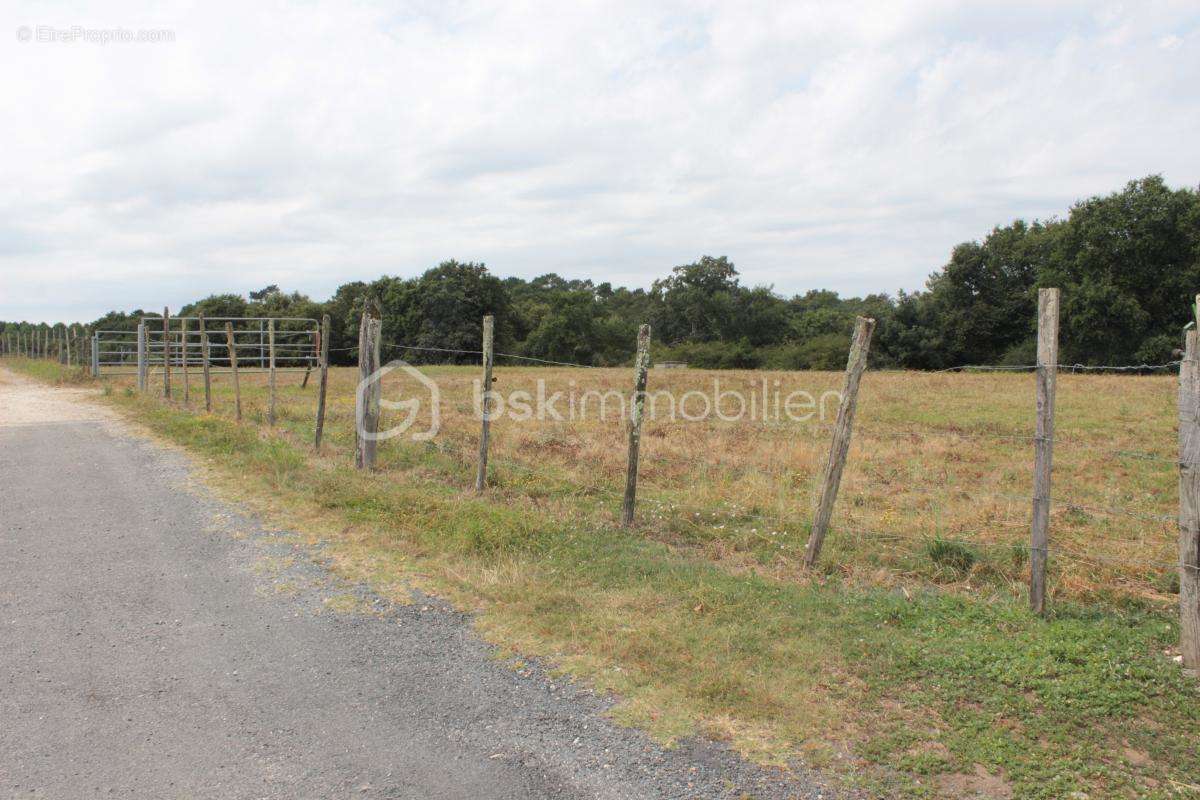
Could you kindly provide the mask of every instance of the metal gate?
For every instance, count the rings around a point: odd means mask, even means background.
[[[204,359],[203,345],[207,342],[210,371],[215,373],[230,372],[235,357],[238,371],[270,369],[273,357],[276,371],[312,370],[319,363],[320,327],[316,319],[293,317],[205,317],[203,332],[198,317],[143,317],[135,331],[97,330],[92,339],[92,372],[96,377],[135,374],[143,388],[152,372],[163,372],[164,364],[175,370],[202,367]]]

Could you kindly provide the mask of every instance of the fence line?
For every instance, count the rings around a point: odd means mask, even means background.
[[[1199,545],[1187,538],[1200,524],[1189,510],[1188,529],[1181,528],[1179,561],[1175,562],[1078,552],[1050,544],[1053,507],[1167,525],[1184,519],[1184,500],[1200,509],[1200,489],[1185,499],[1185,487],[1199,486],[1200,460],[1184,443],[1200,441],[1200,392],[1180,393],[1181,453],[1174,457],[1151,451],[1114,448],[1073,437],[1056,438],[1054,414],[1055,377],[1058,371],[1140,373],[1180,370],[1182,383],[1199,377],[1186,375],[1196,357],[1195,332],[1189,334],[1187,358],[1160,364],[1092,365],[1059,363],[1057,356],[1058,289],[1040,291],[1038,364],[1025,365],[963,365],[931,371],[935,373],[990,372],[1033,372],[1037,389],[1037,428],[1033,435],[951,429],[887,431],[853,425],[855,394],[866,365],[866,339],[860,343],[861,319],[851,351],[837,424],[794,429],[802,436],[830,435],[830,449],[820,469],[823,479],[804,556],[806,566],[815,566],[826,533],[884,541],[945,542],[972,548],[1027,552],[1030,562],[1030,603],[1036,614],[1045,611],[1047,556],[1083,563],[1180,570],[1181,606],[1185,666],[1196,667],[1200,644],[1189,639],[1200,630],[1200,566]],[[1032,524],[1029,542],[994,542],[978,531],[975,538],[865,529],[832,523],[841,477],[854,433],[871,439],[924,440],[940,437],[976,442],[1031,443],[1035,452],[1033,490],[1028,496],[973,489],[969,497],[1032,504]],[[358,346],[330,348],[328,327],[304,318],[211,318],[206,322],[225,324],[206,331],[188,324],[192,317],[145,317],[136,331],[86,330],[83,336],[73,336],[73,328],[43,328],[3,340],[4,354],[17,352],[70,364],[75,352],[82,364],[83,342],[91,341],[91,372],[99,377],[102,369],[138,366],[139,386],[145,389],[152,364],[162,369],[165,398],[172,399],[170,370],[177,365],[183,370],[186,402],[188,366],[204,364],[211,374],[220,373],[220,358],[210,365],[204,341],[223,332],[228,366],[236,387],[240,365],[271,364],[268,421],[275,422],[275,371],[305,369],[327,366],[329,352],[357,353],[364,378],[380,366],[380,346],[390,352],[423,352],[481,358],[485,366],[483,381],[489,388],[493,359],[581,369],[605,369],[596,365],[494,351],[487,333],[482,350],[381,342],[378,303],[368,302]],[[1176,466],[1181,472],[1181,517],[1138,511],[1125,505],[1093,505],[1054,495],[1050,490],[1053,448],[1057,445],[1120,459],[1137,459]],[[635,519],[634,499],[641,480],[659,502],[679,490],[638,475],[639,432],[636,412],[629,428],[629,455],[624,494],[597,482],[580,486],[580,490],[621,502],[620,522],[630,525]],[[542,476],[536,468],[487,453],[491,418],[485,397],[475,484],[478,492],[486,486],[489,461],[494,468],[524,470],[527,475]],[[366,399],[358,391],[356,463],[369,470],[375,463],[375,440],[361,432],[361,420],[378,422],[378,380]],[[791,535],[806,517],[799,512],[789,521],[785,511],[770,516],[756,508],[731,513],[732,525],[761,521],[768,526],[787,526]],[[648,330],[640,335],[633,397],[637,409],[647,394]],[[259,324],[259,329],[233,329],[234,324]],[[241,398],[235,387],[240,421]],[[881,484],[868,481],[867,491]]]

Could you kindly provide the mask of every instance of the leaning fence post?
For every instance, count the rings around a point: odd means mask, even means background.
[[[1058,355],[1059,309],[1060,290],[1056,288],[1039,289],[1037,362],[1036,373],[1036,400],[1037,416],[1035,442],[1035,462],[1030,554],[1031,573],[1030,602],[1033,612],[1040,615],[1045,613],[1046,567],[1048,557],[1049,525],[1053,452],[1055,398]]]
[[[639,460],[641,431],[645,401],[649,364],[650,325],[642,324],[639,330],[634,368],[635,374],[635,388],[630,409],[628,436],[628,451],[626,483],[622,507],[621,524],[627,527],[632,524],[634,517]]]
[[[164,367],[163,388],[163,397],[170,400],[170,354],[169,309],[164,306],[163,319],[163,363]]]
[[[314,440],[314,450],[319,453],[320,449],[325,418],[327,389],[328,383],[329,341],[331,322],[328,314],[323,316],[321,324],[319,367],[320,371],[316,422]]]
[[[367,298],[360,323],[359,348],[358,356],[360,381],[356,390],[356,441],[355,466],[359,469],[372,469],[376,461],[378,428],[380,419],[381,384],[375,373],[380,368],[381,333],[382,324],[380,304],[373,298]]]
[[[829,527],[851,441],[853,424],[857,403],[857,397],[862,375],[865,370],[872,336],[876,323],[874,319],[858,317],[855,326],[836,420],[823,476],[822,487],[814,517],[804,559],[806,566],[813,567],[818,558]]]
[[[274,427],[276,420],[276,403],[277,391],[276,366],[275,322],[273,318],[268,320],[269,373],[268,381],[269,387],[268,418],[268,424]]]
[[[1179,487],[1180,615],[1181,619],[1180,646],[1184,668],[1193,671],[1200,670],[1200,333],[1195,326],[1200,325],[1200,296],[1196,297],[1196,319],[1186,332],[1185,354],[1180,366],[1179,411]]]
[[[237,351],[232,322],[226,322],[226,330],[231,371],[235,397],[235,419],[240,422],[242,418],[242,409],[239,378],[238,371],[238,360]]]
[[[206,412],[211,412],[212,408],[210,352],[208,335],[203,311],[198,312],[198,323],[203,381],[204,386],[205,408]]]
[[[481,416],[481,428],[475,489],[475,493],[482,493],[486,487],[487,466],[490,437],[490,401],[492,386],[492,376],[494,361],[494,317],[486,314],[482,321],[482,344],[481,353],[483,372],[480,406]]]

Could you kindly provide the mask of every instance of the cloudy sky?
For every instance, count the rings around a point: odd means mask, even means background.
[[[852,294],[918,288],[958,241],[981,238],[998,222],[1062,214],[1076,198],[1115,190],[1132,177],[1161,172],[1172,186],[1200,184],[1200,7],[1195,3],[1033,3],[469,2],[351,3],[314,0],[303,3],[5,3],[0,34],[0,176],[0,319],[88,320],[106,311],[178,304],[217,291],[245,292],[272,283],[324,299],[342,282],[387,274],[414,275],[446,258],[483,261],[497,274],[530,277],[547,272],[641,286],[702,254],[729,255],[748,284],[772,284],[784,294],[825,287]],[[170,41],[101,43],[73,35],[73,30],[167,30]]]

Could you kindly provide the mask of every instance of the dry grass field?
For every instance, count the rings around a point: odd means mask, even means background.
[[[1027,581],[1034,422],[1033,377],[1022,373],[952,374],[868,372],[861,390],[855,435],[822,568],[869,582],[929,581],[968,589],[977,583],[1006,584],[1018,593]],[[643,431],[638,527],[646,536],[781,575],[798,569],[837,403],[839,373],[671,370],[652,370],[649,391],[659,394]],[[1174,376],[1063,374],[1059,377],[1051,548],[1051,596],[1171,603],[1175,584],[1177,489]],[[633,380],[629,370],[510,366],[500,363],[494,387],[503,397],[528,392],[532,419],[508,409],[492,423],[491,480],[502,501],[612,521],[619,509],[626,459],[626,435],[615,393],[628,394]],[[430,450],[442,457],[428,464],[454,485],[465,488],[473,477],[480,428],[475,403],[478,368],[433,366],[422,368],[439,385],[441,428],[431,443],[415,443],[405,435],[379,444],[382,470],[407,470]],[[329,459],[352,459],[355,368],[331,370],[326,441]],[[278,426],[300,442],[312,437],[317,380],[301,390],[299,373],[279,374]],[[718,390],[755,398],[755,418],[689,420],[705,408],[695,391],[713,399]],[[384,400],[422,397],[422,409],[408,433],[429,429],[428,390],[401,371],[384,377]],[[261,373],[242,372],[243,406],[248,419],[266,421],[266,377]],[[790,420],[781,403],[793,391],[807,392],[818,404],[810,420]],[[233,414],[229,375],[215,377],[215,414]],[[563,420],[537,418],[539,383],[546,398],[562,393],[553,407]],[[203,404],[197,370],[190,377],[192,406]],[[406,411],[384,411],[383,429],[408,416]],[[725,417],[735,417],[739,403],[730,395],[721,403]],[[182,376],[176,370],[172,387],[177,400],[182,397]],[[155,375],[150,385],[161,394],[161,378]],[[674,419],[667,393],[676,400]]]
[[[242,374],[244,420],[236,424],[229,375],[216,378],[213,415],[204,414],[198,371],[192,371],[187,405],[176,373],[172,403],[162,402],[159,376],[144,397],[134,390],[132,376],[104,378],[107,399],[130,418],[203,459],[212,485],[247,503],[269,523],[302,534],[335,572],[404,603],[412,585],[440,594],[474,613],[475,625],[515,667],[529,657],[620,698],[612,714],[667,741],[698,733],[722,739],[755,760],[784,765],[796,759],[885,797],[1200,798],[1200,711],[1196,685],[1173,660],[1179,635],[1174,609],[1175,403],[1174,376],[1060,376],[1049,612],[1045,620],[1029,614],[1026,598],[1034,386],[1030,374],[868,373],[863,382],[855,441],[820,570],[806,573],[800,562],[829,431],[818,418],[809,420],[759,419],[686,421],[659,414],[645,423],[637,525],[630,531],[617,525],[626,454],[624,425],[614,411],[599,420],[593,394],[590,415],[557,421],[500,415],[492,423],[490,486],[482,498],[472,492],[479,429],[472,398],[477,367],[427,367],[439,388],[441,432],[429,442],[403,437],[381,442],[379,470],[366,474],[352,469],[355,370],[332,369],[325,447],[312,454],[316,379],[301,389],[299,373],[280,374],[277,426],[269,429],[264,374]],[[840,387],[840,374],[654,370],[650,391],[731,390],[821,394]],[[568,393],[556,406],[568,418],[570,395],[629,391],[632,370],[517,367],[499,363],[495,388],[511,400],[515,391]],[[415,379],[395,371],[384,378],[385,401],[428,395]],[[87,380],[54,364],[10,359],[5,363],[48,380]],[[431,411],[427,400],[409,432],[425,430]],[[384,429],[408,415],[389,409]]]

